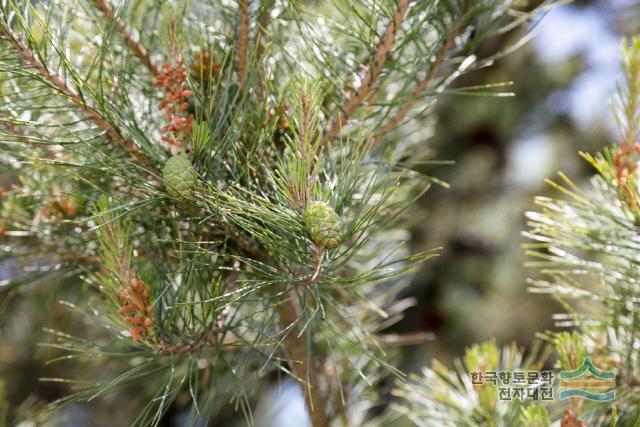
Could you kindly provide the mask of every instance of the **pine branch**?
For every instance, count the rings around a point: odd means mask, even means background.
[[[239,25],[238,48],[238,79],[241,85],[245,78],[247,67],[247,51],[249,40],[249,0],[239,0]]]
[[[182,355],[192,353],[207,347],[214,347],[220,344],[220,339],[223,335],[223,331],[213,331],[192,342],[180,344],[172,344],[171,342],[164,340],[160,340],[156,345],[159,353],[169,355]],[[226,346],[222,345],[220,350],[225,351],[237,350],[241,347],[233,346]]]
[[[425,92],[447,58],[450,51],[453,48],[455,37],[457,37],[462,27],[462,23],[459,19],[451,30],[445,42],[436,54],[436,58],[431,64],[426,74],[417,84],[414,91],[414,95],[403,104],[400,108],[375,135],[371,144],[375,145],[389,132],[394,129],[400,124],[407,114],[413,107],[421,94]]]
[[[160,73],[159,69],[151,62],[148,51],[140,42],[136,41],[131,33],[123,21],[114,15],[112,6],[109,4],[108,0],[91,0],[91,3],[102,13],[109,24],[114,26],[122,36],[126,44],[132,52],[150,72],[156,78]]]
[[[375,86],[381,74],[386,61],[395,44],[398,30],[405,18],[410,4],[409,0],[398,0],[398,5],[395,13],[392,19],[389,23],[379,43],[374,56],[373,61],[363,78],[360,86],[345,102],[338,116],[333,122],[329,129],[325,134],[322,140],[322,146],[329,146],[341,131],[344,124],[347,123],[357,108],[367,101],[375,93]]]
[[[304,388],[305,400],[311,421],[312,427],[328,427],[329,423],[326,406],[326,399],[320,391],[318,374],[315,367],[313,354],[308,352],[306,336],[302,331],[298,324],[299,320],[299,314],[298,297],[293,290],[288,298],[284,301],[280,307],[279,314],[281,326],[290,330],[288,331],[283,344],[289,359],[289,365],[294,375],[301,381],[306,381]]]
[[[227,225],[226,226],[221,227],[221,231],[226,234],[226,236],[238,246],[238,248],[254,259],[261,259],[261,253],[264,249],[244,236],[239,232],[232,227]]]
[[[96,264],[100,262],[100,257],[96,255],[86,255],[75,253],[60,253],[55,257],[59,260],[64,261],[79,261],[85,263],[89,263]]]
[[[399,158],[414,158],[413,146],[401,144],[372,163],[366,158],[371,136],[404,123],[421,101],[453,80],[445,70],[484,37],[485,32],[458,42],[455,14],[463,4],[477,4],[478,18],[470,12],[466,24],[503,16],[492,11],[499,2],[378,1],[294,2],[237,0],[230,9],[225,1],[191,3],[180,11],[162,6],[162,2],[143,2],[131,10],[109,0],[87,1],[98,20],[85,25],[68,4],[46,3],[21,13],[22,1],[11,1],[18,28],[8,16],[2,25],[14,49],[1,64],[15,90],[7,99],[7,129],[19,128],[28,139],[55,146],[19,145],[12,133],[2,143],[26,161],[18,174],[45,178],[40,182],[29,179],[13,206],[12,222],[39,239],[35,253],[55,254],[50,259],[77,272],[91,270],[86,280],[104,294],[105,309],[88,314],[110,330],[120,350],[88,339],[57,338],[80,356],[118,357],[129,367],[131,357],[143,356],[150,368],[138,364],[106,386],[98,381],[89,397],[147,377],[160,387],[143,391],[150,399],[133,423],[157,426],[173,400],[189,385],[189,425],[210,422],[222,400],[210,396],[231,393],[250,418],[251,403],[245,388],[260,366],[276,370],[287,360],[290,374],[298,380],[314,427],[327,427],[331,423],[360,425],[349,403],[370,400],[363,391],[387,372],[402,375],[385,358],[382,348],[423,341],[428,335],[380,335],[382,329],[399,317],[401,304],[388,307],[407,282],[395,279],[435,255],[429,251],[412,255],[401,244],[397,226],[405,210],[431,184],[427,179],[391,165]],[[165,110],[165,119],[154,113],[157,100],[147,77],[167,74],[160,63],[156,69],[130,23],[141,22],[135,26],[156,35],[171,49],[163,55],[176,59],[203,45],[224,52],[222,63],[195,62],[190,80],[180,60],[180,84],[165,92],[167,102],[178,108]],[[143,169],[122,170],[117,163],[124,154],[112,143],[101,151],[85,141],[114,141],[134,157],[153,162],[165,155],[155,142],[164,120],[171,132],[193,114],[195,131],[179,135],[184,142],[193,141],[193,150],[183,170],[168,173],[164,188],[153,187]],[[85,207],[75,222],[64,216],[38,222],[39,208],[58,201],[60,194],[76,196],[88,205],[97,199],[99,215]],[[306,214],[307,201],[325,202],[334,212],[314,225]],[[111,52],[111,43],[91,44],[104,26],[127,53]],[[343,127],[366,129],[377,123],[369,136],[355,135],[347,141],[339,137]],[[174,196],[171,175],[183,175],[190,190]],[[359,73],[359,91],[343,94],[347,77]],[[197,354],[226,362],[198,369]],[[94,235],[88,225],[79,233],[68,232],[77,221],[84,228],[89,219],[98,224]],[[379,109],[375,97],[382,93],[398,99]],[[329,223],[333,234],[319,235],[313,230]],[[209,379],[233,380],[233,388]],[[142,80],[134,73],[146,66]],[[123,340],[121,331],[129,331],[130,340]],[[328,104],[335,108],[325,121]],[[96,235],[103,251],[95,251]],[[416,67],[426,73],[414,78]],[[353,57],[362,59],[354,70]],[[118,65],[107,61],[116,54]],[[297,27],[300,37],[290,37]],[[41,24],[32,30],[32,19]]]
[[[85,116],[96,124],[98,128],[102,129],[110,139],[116,143],[139,163],[151,171],[155,170],[148,160],[138,149],[133,141],[122,136],[118,129],[111,124],[99,113],[94,109],[87,105],[81,97],[74,91],[57,75],[49,71],[47,67],[38,59],[30,48],[20,40],[9,30],[4,25],[0,25],[0,35],[7,38],[11,46],[20,56],[29,65],[45,80],[60,93],[65,96],[84,113]]]

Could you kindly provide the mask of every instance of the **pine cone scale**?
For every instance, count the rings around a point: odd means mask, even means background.
[[[340,243],[341,225],[339,216],[331,206],[324,202],[320,201],[315,201],[309,203],[305,211],[304,218],[306,229],[313,242],[328,249],[336,248]]]
[[[173,197],[190,197],[195,189],[197,181],[197,174],[189,158],[185,155],[178,155],[169,159],[165,164],[163,171],[163,177],[168,194]]]

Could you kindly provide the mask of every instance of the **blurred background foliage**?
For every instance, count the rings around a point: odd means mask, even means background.
[[[560,6],[542,18],[539,24],[529,29],[536,35],[532,42],[493,66],[467,76],[456,83],[461,86],[513,80],[514,97],[445,96],[436,107],[436,121],[416,127],[416,135],[433,149],[433,160],[451,160],[456,164],[422,166],[424,172],[450,184],[450,188],[437,187],[427,193],[413,211],[411,228],[414,250],[443,246],[442,256],[425,264],[405,296],[416,298],[416,305],[407,311],[405,319],[393,327],[394,332],[431,332],[433,340],[403,349],[401,369],[415,373],[435,357],[447,365],[473,343],[492,338],[500,345],[515,340],[524,345],[530,344],[538,331],[554,327],[552,314],[560,310],[547,295],[527,294],[526,278],[534,273],[525,269],[521,231],[526,229],[524,212],[533,208],[533,196],[552,192],[542,181],[561,170],[579,184],[594,172],[576,153],[581,150],[591,152],[618,141],[608,101],[620,76],[619,55],[620,37],[639,33],[640,1],[634,0],[578,1]],[[8,406],[17,414],[29,413],[66,393],[67,384],[40,382],[39,378],[71,377],[65,370],[75,369],[73,362],[45,364],[62,353],[38,345],[51,339],[44,326],[62,330],[83,330],[83,324],[71,325],[59,301],[77,299],[75,283],[51,289],[44,282],[31,284],[27,290],[2,289],[2,280],[14,275],[19,267],[3,263],[0,274],[0,427],[4,427],[4,412]],[[100,399],[83,406],[72,406],[49,423],[53,425],[82,426],[122,425],[131,417],[128,402],[136,399],[136,390],[128,390],[108,399]],[[272,427],[299,426],[305,406],[296,389],[285,384],[278,396],[266,391],[257,411],[263,411],[263,425]],[[178,406],[167,415],[167,426],[179,426],[181,414]],[[487,52],[494,52],[511,40],[508,36],[482,48]],[[229,425],[235,409],[228,405],[218,425]],[[11,186],[11,174],[1,175],[2,186]],[[109,370],[109,365],[96,364],[96,369]]]
[[[580,184],[595,171],[577,155],[578,151],[593,152],[619,140],[609,102],[616,89],[616,81],[620,76],[620,38],[638,33],[640,6],[638,1],[602,0],[573,2],[554,9],[532,28],[535,38],[525,47],[501,60],[496,66],[463,78],[457,84],[466,85],[513,80],[513,97],[479,97],[447,96],[439,106],[433,135],[426,136],[437,159],[455,161],[453,166],[429,166],[425,171],[450,184],[450,188],[435,188],[424,197],[414,218],[413,241],[417,248],[443,246],[442,256],[424,265],[415,278],[410,293],[419,300],[398,327],[404,331],[427,330],[435,333],[435,339],[406,354],[405,367],[411,370],[430,361],[432,357],[447,361],[460,354],[472,343],[493,338],[501,345],[516,340],[524,345],[532,342],[537,332],[553,326],[552,314],[561,310],[548,296],[528,294],[526,281],[534,272],[524,267],[525,257],[520,247],[525,240],[519,233],[526,228],[524,212],[533,209],[533,196],[554,193],[543,181],[561,170]],[[500,46],[488,45],[483,48],[492,52]]]

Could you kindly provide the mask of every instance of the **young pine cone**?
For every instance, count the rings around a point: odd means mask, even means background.
[[[307,231],[311,238],[316,244],[324,247],[330,249],[336,248],[340,243],[341,224],[339,217],[333,208],[325,202],[319,201],[309,202],[304,213],[304,220]]]
[[[163,178],[168,194],[173,197],[188,197],[192,195],[197,183],[197,174],[189,158],[185,154],[181,154],[172,157],[166,162],[163,168]]]

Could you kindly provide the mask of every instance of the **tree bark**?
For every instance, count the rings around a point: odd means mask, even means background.
[[[304,395],[306,405],[310,418],[313,427],[329,427],[326,404],[326,400],[319,387],[319,371],[314,364],[314,355],[308,351],[306,334],[300,335],[301,328],[298,322],[299,316],[299,306],[297,294],[292,290],[288,299],[283,302],[279,311],[280,322],[283,328],[289,328],[287,335],[283,342],[283,345],[289,361],[290,369],[297,378]]]

